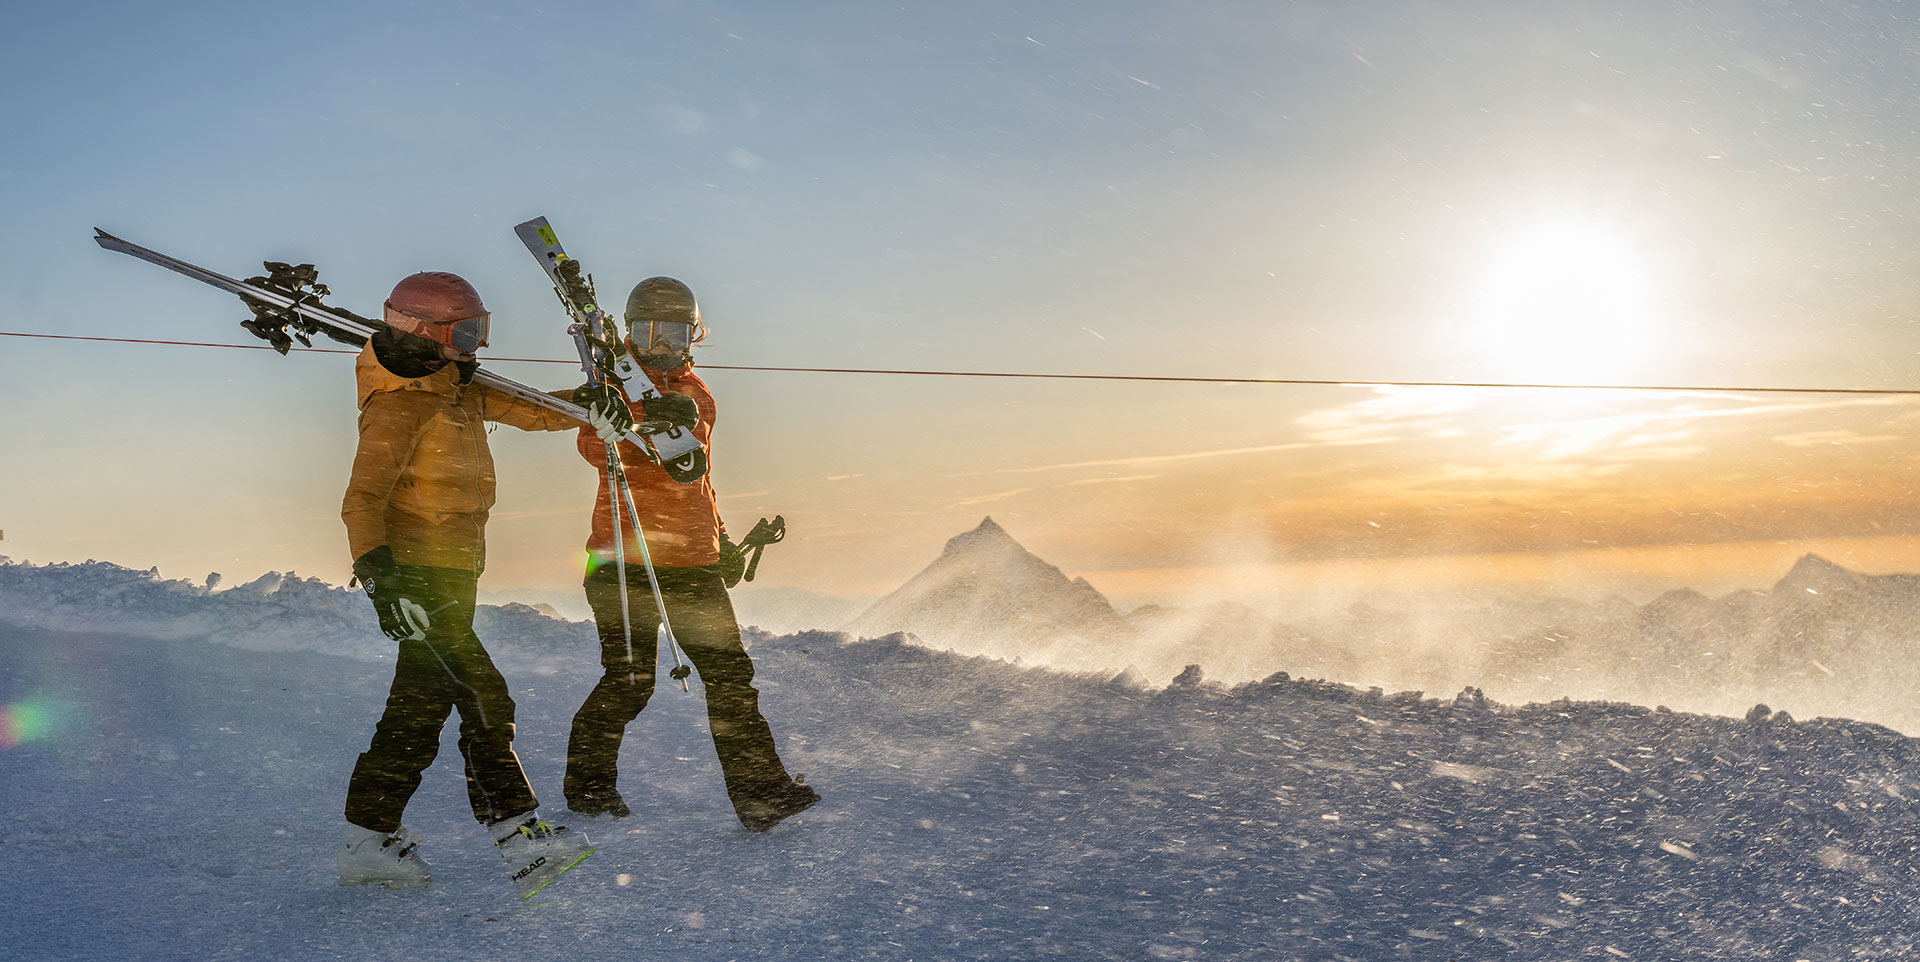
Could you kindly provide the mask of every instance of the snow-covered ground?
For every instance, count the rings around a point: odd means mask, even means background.
[[[408,813],[439,883],[426,891],[343,890],[333,885],[331,852],[346,775],[378,712],[390,671],[359,595],[301,580],[218,593],[109,566],[13,569],[0,610],[4,849],[18,883],[0,934],[12,959],[1228,959],[1896,959],[1917,957],[1914,742],[1877,725],[1754,714],[1739,720],[1593,702],[1504,707],[1473,696],[1429,699],[1277,677],[1229,688],[1194,680],[1148,686],[827,633],[751,637],[765,706],[790,762],[824,793],[822,805],[763,836],[731,820],[695,693],[663,688],[628,738],[622,777],[635,817],[578,821],[602,850],[529,903],[518,902],[466,807],[450,739]],[[481,627],[520,701],[520,752],[537,788],[557,810],[566,721],[591,682],[589,628],[513,607],[488,610]]]

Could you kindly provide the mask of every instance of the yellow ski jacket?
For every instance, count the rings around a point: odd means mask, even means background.
[[[486,421],[498,422],[525,430],[556,431],[580,427],[579,422],[478,384],[459,384],[457,368],[452,364],[419,379],[400,377],[379,364],[370,343],[356,359],[360,439],[341,510],[353,559],[381,545],[390,545],[396,563],[481,572],[485,563],[484,528],[495,499],[496,475],[486,436]]]

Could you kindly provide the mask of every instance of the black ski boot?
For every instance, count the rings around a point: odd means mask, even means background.
[[[746,801],[736,806],[737,816],[745,827],[754,832],[765,832],[783,820],[807,809],[821,800],[821,796],[810,786],[796,780],[777,786],[764,797]]]
[[[568,798],[567,807],[574,813],[585,816],[596,816],[605,815],[617,819],[629,816],[632,812],[617,790],[609,788],[601,790],[576,793]]]

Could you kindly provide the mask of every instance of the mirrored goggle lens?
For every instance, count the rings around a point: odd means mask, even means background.
[[[681,352],[690,351],[692,342],[693,326],[688,324],[662,321],[651,322],[648,342],[649,346],[665,345],[669,350]]]
[[[453,323],[450,333],[451,346],[462,353],[472,353],[487,343],[490,315],[482,315],[478,317],[459,321]]]

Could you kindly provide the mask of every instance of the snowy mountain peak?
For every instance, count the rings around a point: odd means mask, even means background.
[[[1821,594],[1858,587],[1861,583],[1860,576],[1817,555],[1809,553],[1800,558],[1775,587],[1775,593],[1800,594]]]
[[[929,644],[974,654],[1045,657],[1057,662],[1102,664],[1101,655],[1131,633],[1103,595],[1082,579],[1069,579],[1060,569],[1032,554],[989,517],[972,529],[949,540],[942,553],[925,568],[850,623],[845,630],[867,638],[908,631]]]
[[[1029,585],[1044,584],[1051,590],[1055,584],[1066,585],[1069,581],[1060,570],[1032,553],[988,516],[976,527],[950,539],[940,554],[921,575],[937,571],[964,571],[993,580]]]
[[[1010,535],[989,516],[985,516],[978,526],[950,539],[943,550],[943,556],[971,550],[979,550],[983,548],[1004,548],[1009,546],[1025,551]]]

